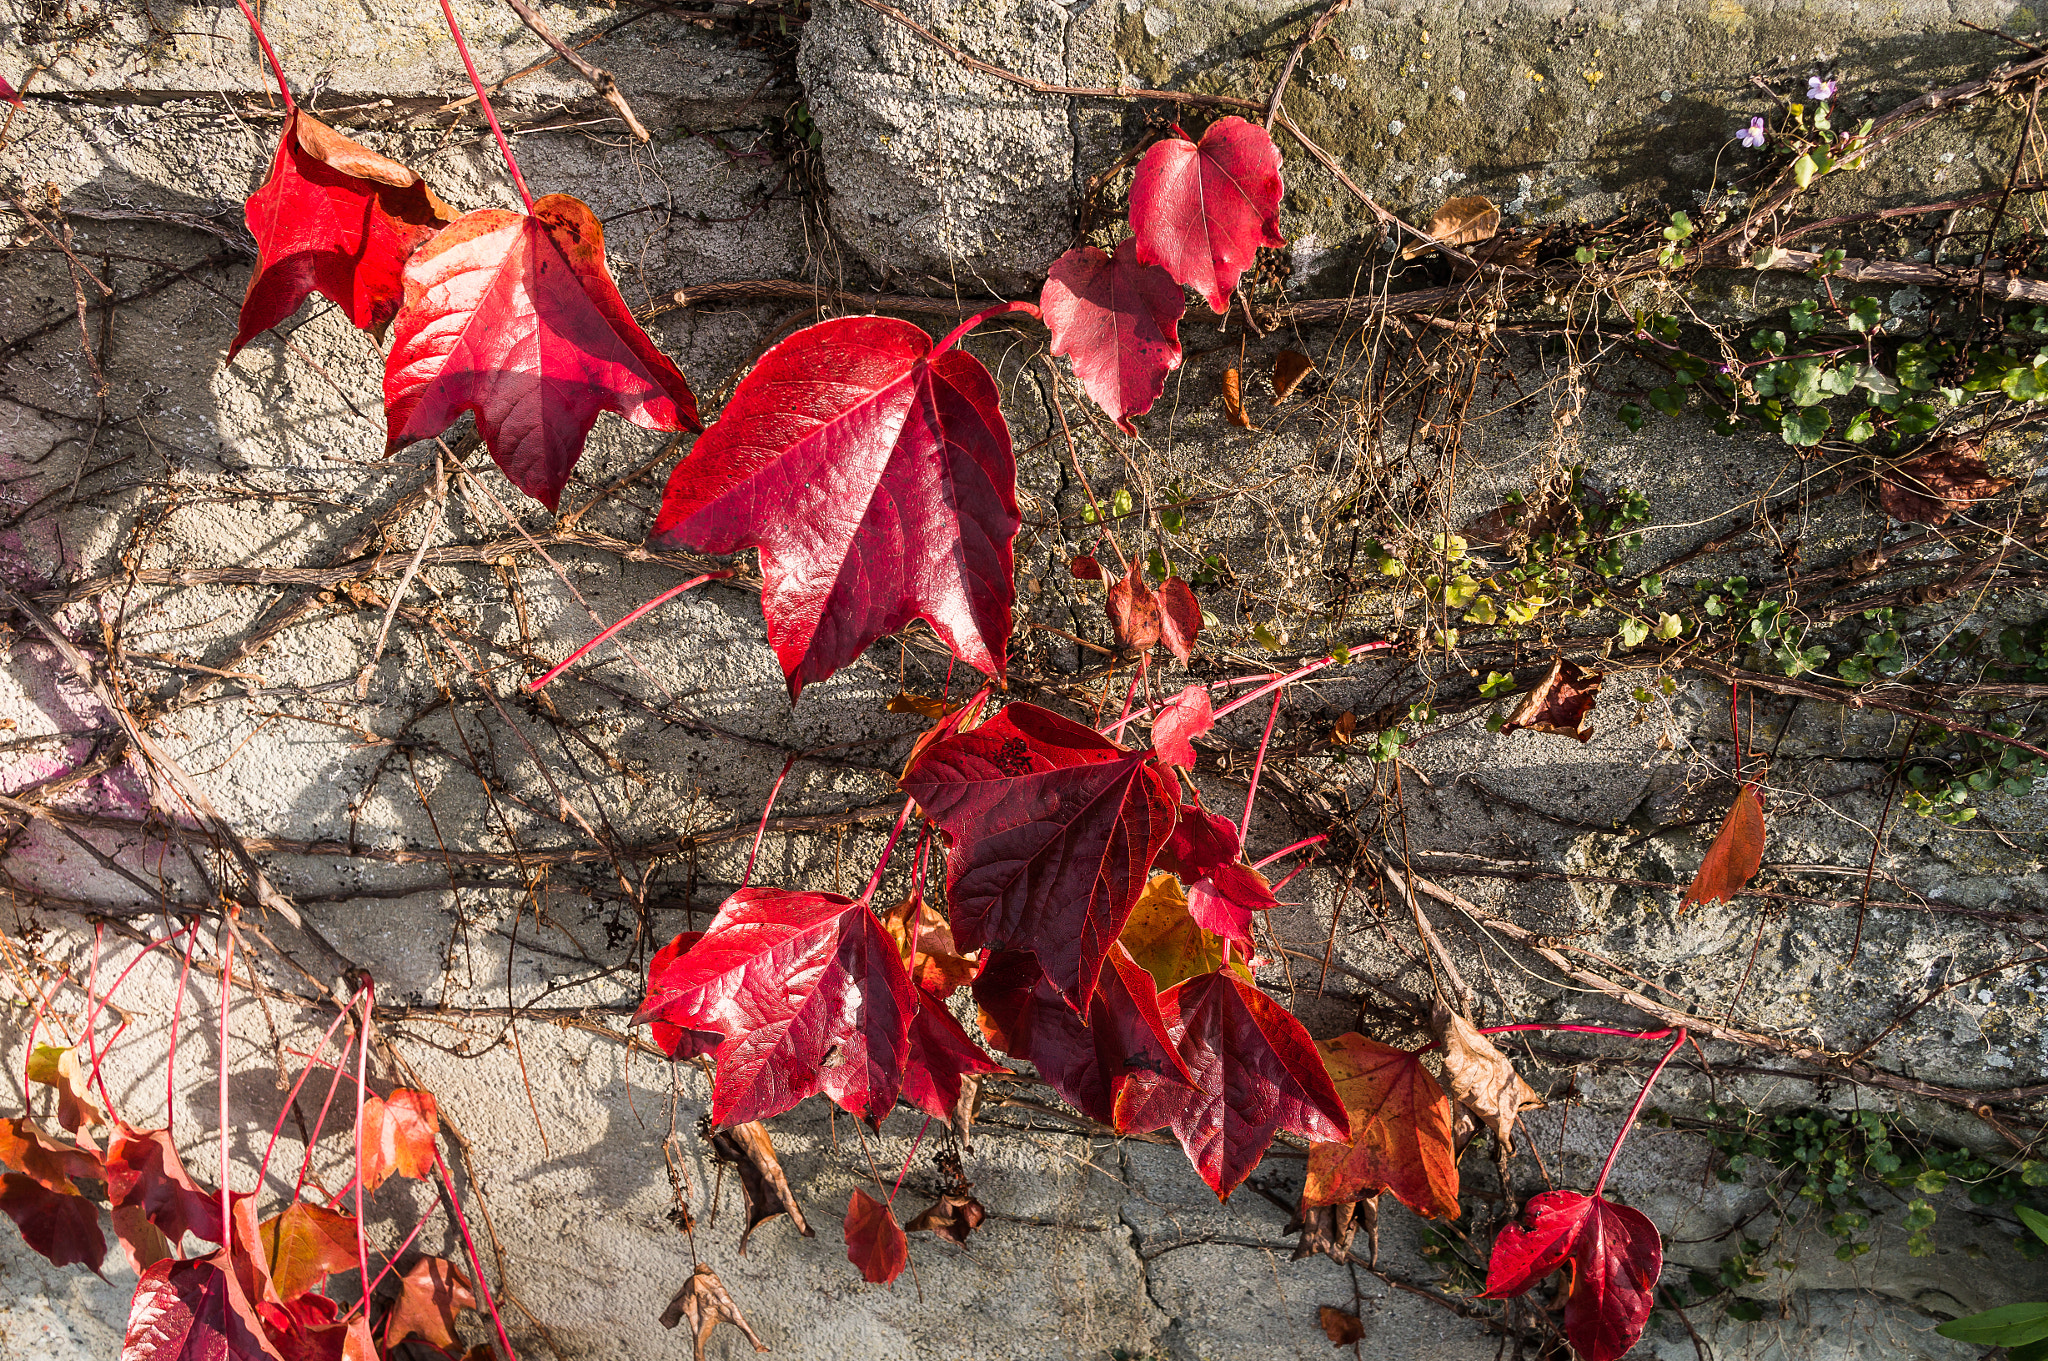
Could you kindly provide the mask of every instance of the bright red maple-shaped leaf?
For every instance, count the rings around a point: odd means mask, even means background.
[[[1157,867],[1173,872],[1185,885],[1194,883],[1208,876],[1215,867],[1238,860],[1240,852],[1240,834],[1237,825],[1225,817],[1207,812],[1200,803],[1180,805],[1174,831],[1157,857]]]
[[[450,1354],[459,1345],[452,1328],[458,1310],[476,1307],[477,1300],[468,1282],[453,1263],[437,1257],[422,1257],[402,1278],[401,1293],[385,1323],[382,1342],[388,1350],[410,1336],[416,1336]]]
[[[0,1209],[13,1219],[28,1244],[55,1265],[84,1264],[98,1274],[106,1254],[106,1242],[100,1227],[98,1205],[79,1193],[54,1191],[29,1175],[10,1171],[0,1178]]]
[[[1348,1137],[1348,1115],[1314,1043],[1292,1014],[1231,971],[1222,970],[1186,980],[1160,996],[1160,1005],[1170,1033],[1195,1082],[1190,1090],[1141,1073],[1124,1088],[1115,1105],[1118,1129],[1144,1132],[1169,1126],[1206,1183],[1223,1200],[1255,1169],[1278,1132],[1285,1130],[1318,1140],[1341,1141]]]
[[[1153,721],[1151,737],[1160,759],[1169,764],[1192,770],[1197,762],[1191,740],[1216,726],[1207,685],[1196,684],[1186,687],[1180,695],[1165,703]]]
[[[1149,1074],[1183,1086],[1192,1080],[1166,1028],[1153,979],[1119,944],[1112,950],[1084,1022],[1042,972],[1035,957],[1023,951],[993,951],[973,986],[983,1033],[996,1048],[1034,1064],[1043,1080],[1079,1111],[1105,1124],[1114,1123],[1117,1097],[1133,1074]]]
[[[365,1191],[373,1191],[394,1173],[414,1180],[432,1176],[435,1166],[435,1139],[438,1126],[437,1105],[431,1093],[407,1089],[395,1089],[388,1098],[366,1097],[358,1137],[359,1171]]]
[[[871,316],[834,319],[799,331],[771,349],[739,384],[719,419],[671,474],[651,538],[719,554],[753,546],[760,551],[766,631],[795,699],[805,685],[832,675],[881,638],[923,617],[958,658],[992,677],[1002,673],[1013,604],[1012,542],[1019,528],[1013,452],[994,381],[978,359],[951,346],[966,325],[935,346],[925,331],[905,321]]]
[[[878,1122],[895,1104],[910,1050],[909,1033],[917,1002],[898,947],[865,904],[834,894],[756,887],[739,890],[726,900],[704,937],[671,967],[664,979],[667,1002],[651,999],[635,1020],[683,1014],[728,1036],[717,1049],[712,1114],[722,1127],[773,1117],[821,1090],[849,1112]]]
[[[167,1131],[118,1128],[105,1157],[105,1173],[110,1203],[117,1209],[136,1206],[175,1246],[187,1232],[214,1243],[226,1244],[228,1238],[222,1226],[220,1194],[195,1182],[187,1172]]]
[[[287,115],[268,181],[246,201],[245,218],[259,250],[259,263],[247,289],[229,360],[254,337],[288,318],[316,291],[337,304],[355,327],[382,334],[405,300],[401,272],[412,251],[457,215],[411,170],[352,141],[298,108]]]
[[[901,784],[948,837],[947,894],[954,937],[962,946],[1031,950],[1059,991],[1077,1008],[1085,1008],[1107,955],[1146,884],[1151,863],[1172,830],[1176,804],[1173,781],[1146,751],[1128,751],[1084,726],[1028,703],[1016,703],[975,729],[930,746]]]
[[[1177,282],[1197,289],[1218,315],[1227,311],[1231,292],[1260,247],[1285,245],[1277,223],[1282,191],[1279,150],[1263,128],[1232,115],[1211,124],[1198,144],[1178,135],[1158,142],[1145,153],[1137,168],[1130,193],[1130,214],[1139,261],[1164,267]]]
[[[1347,1141],[1313,1143],[1301,1205],[1308,1208],[1359,1201],[1386,1190],[1425,1218],[1457,1218],[1460,1212],[1451,1104],[1418,1055],[1350,1032],[1319,1043],[1327,1068],[1349,1114]]]
[[[876,1200],[857,1187],[851,1194],[845,1222],[845,1237],[849,1259],[869,1282],[879,1284],[891,1283],[907,1265],[907,1237],[887,1204]]]
[[[439,435],[468,410],[498,466],[515,486],[554,510],[600,410],[609,410],[648,430],[702,429],[693,395],[682,374],[634,321],[605,264],[602,229],[586,205],[569,195],[549,195],[536,202],[530,215],[486,208],[463,215],[419,248],[404,267],[405,303],[395,319],[385,375],[389,451]]]
[[[1767,829],[1759,786],[1752,782],[1739,790],[1695,877],[1681,901],[1680,910],[1692,905],[1732,900],[1760,869]]]
[[[1494,1241],[1483,1298],[1507,1299],[1527,1290],[1567,1264],[1569,1288],[1563,1319],[1565,1335],[1583,1361],[1617,1361],[1637,1342],[1653,1306],[1655,1286],[1662,1266],[1661,1241],[1654,1222],[1637,1210],[1574,1191],[1556,1190],[1537,1195],[1526,1204],[1521,1222],[1505,1224]]]
[[[267,1336],[223,1251],[199,1260],[164,1260],[143,1271],[132,1296],[120,1361],[284,1361]]]
[[[1261,873],[1247,865],[1232,861],[1213,866],[1207,874],[1186,887],[1189,913],[1201,927],[1250,948],[1252,944],[1251,927],[1254,912],[1273,910],[1278,905],[1269,883]]]
[[[1183,355],[1176,331],[1186,306],[1182,290],[1166,270],[1138,262],[1136,238],[1126,238],[1111,255],[1091,246],[1068,251],[1051,265],[1039,306],[1051,334],[1051,354],[1068,356],[1085,391],[1127,435],[1138,433],[1129,417],[1149,411],[1162,392],[1166,374],[1179,367]]]
[[[971,1039],[942,1002],[920,987],[917,991],[917,1012],[910,1026],[908,1060],[903,1073],[901,1095],[907,1101],[939,1119],[950,1119],[960,1100],[963,1079],[971,1075],[1006,1072]]]
[[[721,1032],[710,1029],[695,1029],[671,1019],[650,1019],[650,1027],[656,1044],[673,1060],[684,1060],[713,1052],[723,1037]],[[669,994],[662,982],[676,962],[702,939],[702,931],[681,932],[649,960],[647,990],[648,1006],[656,1006]]]
[[[276,1292],[287,1303],[319,1287],[328,1275],[357,1266],[356,1222],[352,1217],[302,1200],[259,1225],[259,1236]]]

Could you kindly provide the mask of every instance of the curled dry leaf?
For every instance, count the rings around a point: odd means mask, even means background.
[[[962,1244],[986,1220],[986,1210],[972,1195],[947,1193],[931,1206],[922,1211],[905,1226],[906,1233],[929,1232],[956,1244]]]
[[[801,1236],[814,1237],[795,1195],[783,1171],[767,1128],[758,1122],[749,1122],[714,1131],[710,1139],[714,1159],[735,1166],[742,1184],[748,1219],[738,1247],[743,1256],[750,1236],[757,1226],[787,1212]]]
[[[916,987],[942,1000],[973,979],[978,964],[974,958],[960,954],[946,920],[913,887],[910,896],[884,916],[883,925],[898,946]]]
[[[886,711],[892,713],[914,713],[932,721],[942,720],[957,707],[942,699],[906,692],[900,692],[887,702]]]
[[[1355,1344],[1363,1340],[1365,1332],[1361,1319],[1357,1314],[1326,1305],[1319,1308],[1319,1322],[1334,1346],[1339,1348]]]
[[[1177,696],[1163,705],[1153,721],[1151,736],[1158,758],[1169,765],[1192,770],[1197,762],[1192,740],[1214,728],[1212,703],[1207,685],[1195,684],[1187,687]]]
[[[1272,375],[1272,382],[1276,403],[1285,401],[1316,366],[1308,356],[1297,351],[1289,349],[1280,351],[1275,357]]]
[[[1509,1059],[1464,1017],[1438,1002],[1432,1013],[1433,1028],[1444,1051],[1444,1072],[1454,1098],[1479,1118],[1507,1149],[1512,1150],[1512,1132],[1519,1112],[1544,1105],[1533,1089],[1522,1080]]]
[[[1140,652],[1146,651],[1159,641],[1161,634],[1161,613],[1159,600],[1144,579],[1143,566],[1133,557],[1125,578],[1109,586],[1104,606],[1119,642]]]
[[[1189,662],[1202,625],[1202,611],[1190,585],[1178,576],[1169,576],[1161,585],[1157,593],[1160,616],[1160,639],[1183,665]]]
[[[1348,1117],[1348,1140],[1312,1142],[1302,1204],[1309,1207],[1357,1201],[1385,1189],[1424,1218],[1458,1218],[1458,1180],[1450,1104],[1418,1055],[1349,1032],[1317,1043]]]
[[[907,1265],[907,1239],[903,1228],[896,1221],[888,1205],[871,1197],[863,1189],[852,1190],[845,1222],[845,1237],[849,1259],[870,1283],[887,1284],[893,1281]]]
[[[1300,1260],[1320,1253],[1341,1264],[1353,1262],[1352,1245],[1360,1227],[1367,1232],[1370,1248],[1367,1265],[1376,1265],[1378,1249],[1378,1194],[1355,1201],[1323,1206],[1299,1205],[1283,1231],[1300,1235],[1291,1260]]]
[[[1475,195],[1449,199],[1437,210],[1426,232],[1436,243],[1456,248],[1491,239],[1499,231],[1501,216],[1499,209],[1487,197]],[[1433,245],[1416,241],[1403,249],[1401,258],[1412,259],[1432,251]]]
[[[1766,832],[1763,804],[1759,787],[1753,782],[1740,789],[1696,875],[1680,903],[1680,911],[1692,905],[1732,900],[1758,871],[1761,865]]]
[[[2011,480],[1992,476],[1983,458],[1977,441],[1959,437],[1938,439],[1910,459],[1882,476],[1880,496],[1884,509],[1894,519],[1937,526],[1945,524],[1953,513],[1964,509],[1972,502],[1995,496],[2012,485]]]
[[[365,1191],[373,1191],[394,1173],[410,1179],[424,1179],[432,1175],[435,1165],[435,1138],[438,1127],[438,1111],[432,1093],[397,1088],[387,1098],[367,1097],[364,1102],[361,1127],[358,1133],[359,1169]]]
[[[663,1327],[672,1329],[686,1319],[690,1326],[693,1348],[693,1361],[705,1361],[705,1345],[712,1331],[722,1322],[738,1327],[758,1353],[770,1350],[752,1328],[717,1273],[707,1266],[699,1264],[659,1318]]]
[[[478,1302],[468,1282],[453,1263],[437,1257],[423,1257],[401,1277],[400,1293],[386,1321],[382,1338],[386,1350],[415,1335],[447,1353],[459,1346],[452,1327],[458,1311],[475,1307]]]
[[[1225,371],[1222,380],[1222,396],[1225,413],[1231,423],[1245,429],[1254,428],[1245,408],[1239,371],[1233,368]]]
[[[1563,735],[1585,743],[1594,736],[1591,715],[1604,679],[1604,674],[1586,670],[1560,656],[1540,682],[1522,700],[1501,727],[1502,733],[1518,729]]]

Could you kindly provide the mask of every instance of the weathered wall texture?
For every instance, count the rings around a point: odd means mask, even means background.
[[[711,910],[740,878],[747,833],[786,754],[845,744],[795,765],[777,812],[820,815],[882,803],[917,721],[882,711],[898,688],[938,692],[945,658],[889,642],[790,709],[749,590],[714,586],[670,604],[608,664],[534,702],[516,685],[688,566],[634,554],[677,446],[606,419],[563,506],[653,463],[565,536],[490,469],[341,554],[380,515],[431,481],[431,446],[384,458],[376,345],[318,307],[222,366],[250,256],[238,205],[266,171],[278,113],[233,7],[138,0],[0,1],[0,75],[43,66],[0,154],[5,196],[62,208],[77,252],[116,286],[87,318],[105,389],[82,358],[70,272],[52,250],[0,256],[0,572],[88,639],[114,610],[158,700],[201,687],[160,734],[299,906],[305,928],[270,922],[266,983],[299,996],[359,968],[417,1016],[384,1027],[467,1140],[466,1178],[494,1224],[523,1357],[654,1358],[688,1353],[655,1319],[690,1267],[662,1160],[671,1128],[700,1220],[695,1242],[781,1357],[1303,1357],[1329,1354],[1316,1306],[1359,1304],[1369,1355],[1479,1360],[1501,1341],[1437,1305],[1320,1258],[1291,1263],[1281,1227],[1302,1171],[1287,1149],[1220,1208],[1173,1148],[1084,1136],[1027,1106],[987,1107],[965,1169],[995,1217],[965,1250],[922,1240],[893,1290],[862,1285],[845,1260],[838,1219],[870,1164],[853,1127],[811,1102],[775,1133],[818,1237],[772,1224],[736,1255],[740,1211],[693,1131],[709,1100],[705,1076],[621,1046],[647,950]],[[1036,95],[968,71],[854,0],[816,0],[799,38],[739,6],[544,10],[615,74],[656,138],[634,146],[580,82],[552,67],[509,84],[499,103],[535,191],[577,193],[599,214],[629,304],[731,279],[805,279],[965,298],[1026,293],[1072,238],[1075,199],[1143,130],[1139,106]],[[2048,903],[2039,798],[1989,801],[1984,828],[1894,821],[1878,897],[1978,911],[1871,910],[1853,960],[1851,914],[1794,904],[1761,916],[1752,900],[1675,915],[1673,893],[1456,877],[1469,858],[1682,883],[1699,860],[1732,763],[1724,692],[1700,685],[1640,708],[1615,676],[1589,746],[1453,723],[1413,749],[1404,830],[1415,865],[1536,930],[1589,939],[1673,1003],[1842,1050],[1879,1031],[1915,990],[2019,953]],[[1414,218],[1454,191],[1491,194],[1517,222],[1609,215],[1647,195],[1684,207],[1720,173],[1762,76],[1790,89],[1825,62],[1856,116],[1986,68],[2001,45],[1957,23],[2032,25],[2002,5],[1360,3],[1301,62],[1288,107],[1364,188]],[[1265,665],[1246,630],[1277,618],[1306,656],[1329,642],[1286,603],[1318,594],[1337,564],[1327,516],[1366,451],[1338,419],[1277,415],[1257,434],[1224,423],[1214,392],[1239,349],[1189,316],[1189,361],[1144,429],[1151,486],[1263,486],[1201,512],[1197,529],[1250,587],[1212,602],[1235,671]],[[1909,1258],[1895,1228],[1846,1265],[1823,1233],[1795,1229],[1766,1285],[1763,1323],[1698,1318],[1718,1358],[1971,1357],[1930,1332],[1937,1318],[2048,1293],[2048,1271],[2017,1259],[2001,1226],[1949,1195],[1933,1258]],[[984,59],[1056,84],[1151,84],[1264,99],[1281,57],[1319,7],[1254,0],[913,0],[916,18]],[[418,168],[458,207],[515,203],[429,2],[269,5],[271,35],[311,108],[352,135]],[[1602,418],[1561,433],[1548,399],[1510,409],[1468,431],[1457,506],[1474,514],[1562,462],[1646,491],[1656,511],[1643,562],[1677,552],[1731,501],[1783,485],[1794,459],[1774,437],[1724,441],[1681,421],[1629,436]],[[1750,743],[1774,751],[1771,860],[1791,892],[1829,891],[1863,868],[1897,731],[1878,717],[1760,703]],[[1060,462],[1038,332],[976,339],[1003,388],[1021,457],[1020,616],[1099,636],[1099,604],[1066,574],[1082,492]],[[1932,1006],[1870,1055],[1888,1070],[1963,1087],[2036,1081],[2048,1067],[2039,975],[2010,974]],[[88,762],[112,720],[33,637],[15,634],[0,687],[0,784],[15,793]],[[1720,1185],[1693,1135],[1642,1130],[1612,1185],[1664,1227],[1673,1261],[1713,1267],[1769,1188]],[[129,1281],[52,1270],[0,1233],[0,1351],[55,1361],[115,1355]],[[135,887],[40,822],[11,834],[19,932],[84,976],[92,937],[69,908],[135,905]],[[1528,1075],[1553,1098],[1529,1136],[1558,1185],[1594,1169],[1643,1069],[1576,1062],[1614,1049],[1557,1045]],[[1425,993],[1429,973],[1367,914],[1336,933],[1332,972],[1286,957],[1263,976],[1318,1035],[1357,1026],[1370,979]],[[240,992],[232,1005],[233,1143],[246,1180],[280,1106],[278,1045],[303,1055],[332,1013]],[[666,309],[649,326],[713,411],[760,348],[811,314],[788,302]],[[1863,199],[1975,188],[2003,174],[2012,114],[1993,106],[1930,130],[1856,188]],[[1367,255],[1370,221],[1286,143],[1293,290],[1341,292]],[[1710,1046],[1724,1072],[1673,1071],[1659,1105],[1896,1107],[1893,1099]],[[152,960],[126,982],[113,1088],[131,1122],[159,1123],[177,968]],[[1623,1013],[1458,925],[1449,934],[1496,1020]],[[886,822],[768,837],[757,879],[847,889],[863,882]],[[182,1021],[178,1137],[211,1167],[214,980],[194,977]],[[1392,662],[1302,687],[1281,740],[1415,696],[1416,668]],[[233,644],[280,594],[262,569],[320,567],[389,552],[307,584],[329,591],[309,618],[245,660]],[[545,55],[505,9],[458,3],[487,81]],[[193,863],[104,828],[93,844],[188,904],[211,898]],[[1884,535],[1883,513],[1850,499],[1793,526],[1812,562]],[[1319,960],[1338,886],[1311,874],[1274,928]],[[67,788],[67,810],[139,819],[149,792],[119,768]],[[428,557],[366,697],[355,696],[391,588],[423,535]],[[1336,329],[1251,341],[1249,372],[1284,341],[1314,352],[1334,393],[1359,372]],[[1433,1280],[1412,1216],[1390,1207],[1383,1248],[1397,1271]],[[1374,798],[1370,762],[1318,767],[1321,793],[1361,810]],[[1945,1106],[1904,1105],[1928,1134],[1993,1148],[1985,1127]],[[395,1189],[373,1201],[376,1241],[392,1246],[428,1203]],[[793,179],[777,129],[800,99],[820,136]],[[899,1164],[922,1122],[902,1108],[870,1143],[877,1166]],[[84,598],[69,584],[133,567],[189,575]],[[1049,634],[1016,644],[1055,672],[1089,663]],[[1638,1355],[1693,1357],[1695,1341],[1667,1320]],[[1254,847],[1296,839],[1278,804],[1263,802]],[[1119,484],[1122,460],[1084,433],[1097,488]],[[269,1189],[288,1193],[300,1152],[287,1123]],[[1733,296],[1737,308],[1800,296],[1798,279]],[[922,1151],[903,1194],[920,1205],[938,1180]],[[836,234],[808,225],[799,196],[817,190]],[[1212,800],[1242,799],[1238,777],[1205,776]],[[25,1022],[5,1021],[12,1083]],[[14,241],[42,240],[19,215],[0,214]],[[109,934],[101,974],[133,957]],[[710,1355],[750,1354],[728,1329]]]

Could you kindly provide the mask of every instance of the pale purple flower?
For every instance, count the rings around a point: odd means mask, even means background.
[[[1754,117],[1747,128],[1738,134],[1738,139],[1745,148],[1755,149],[1761,147],[1766,139],[1765,120],[1761,117]]]
[[[1818,76],[1810,76],[1808,83],[1807,97],[1815,102],[1826,103],[1834,99],[1838,86],[1835,80]]]

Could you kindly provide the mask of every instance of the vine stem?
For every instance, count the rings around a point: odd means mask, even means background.
[[[719,570],[698,575],[646,602],[578,648],[561,662],[526,687],[528,693],[538,692],[584,655],[659,606],[678,595],[711,580],[730,578],[734,573],[729,570]]]
[[[1612,1146],[1593,1189],[1592,1196],[1596,1199],[1600,1198],[1609,1174],[1628,1135],[1633,1128],[1649,1093],[1665,1066],[1687,1039],[1687,1032],[1681,1027],[1642,1087]]]
[[[859,901],[864,906],[870,904],[880,884],[894,848],[911,812],[912,801],[907,798],[888,837],[875,870]]]
[[[272,1131],[260,1164],[257,1181],[259,1186],[263,1183],[285,1120],[294,1110],[298,1094],[319,1063],[336,1031],[347,1016],[349,1009],[341,1009],[327,1029],[311,1060],[304,1068],[291,1089]],[[295,1189],[293,1203],[297,1202],[302,1183]],[[320,1122],[324,1124],[325,1107]]]
[[[891,1209],[912,1161],[933,1118],[928,1113],[907,1155],[895,1183],[891,1190],[887,1204]]]
[[[492,1292],[487,1281],[465,1217],[459,1203],[450,1172],[435,1141],[434,1151],[436,1168],[439,1173],[469,1261],[476,1278],[476,1288],[483,1298],[491,1318],[506,1361],[515,1361],[516,1355],[511,1346]]]
[[[367,1050],[374,1014],[374,980],[365,975],[358,995],[363,1004],[362,1020],[358,1032],[358,1050],[356,1068],[356,1110],[355,1115],[356,1163],[353,1179],[356,1235],[366,1317],[370,1296],[369,1261],[363,1207],[362,1171],[364,1162],[363,1142],[364,1136],[363,1111],[365,1102],[367,1071]]]
[[[440,6],[454,42],[513,181],[530,215],[534,202],[480,79],[449,0],[440,0]]]
[[[760,847],[764,838],[769,817],[780,790],[800,753],[791,753],[786,759],[770,791],[742,876],[740,887],[743,889],[749,885]]]
[[[1281,849],[1252,864],[1252,869],[1260,869],[1269,864],[1294,851],[1327,841],[1327,835],[1320,834],[1300,840]]]
[[[1671,1034],[1670,1028],[1651,1031],[1639,1031],[1601,1026],[1566,1023],[1518,1023],[1478,1029],[1478,1034],[1487,1035],[1515,1032],[1540,1031],[1554,1031],[1605,1035],[1646,1040],[1662,1039]]]
[[[230,1065],[228,1051],[229,1029],[229,1010],[232,988],[232,969],[235,939],[231,921],[224,920],[222,925],[223,953],[220,986],[219,1029],[220,1037],[218,1086],[219,1148],[219,1171],[223,1237],[231,1244],[234,1236],[230,1177],[229,1090]]]
[[[250,28],[271,68],[286,110],[288,114],[296,111],[295,101],[289,89],[280,63],[269,42],[263,27],[246,0],[236,0],[237,5]]]
[[[1251,774],[1243,818],[1240,827],[1240,840],[1239,853],[1242,857],[1264,762],[1272,734],[1284,696],[1284,691],[1275,695],[1274,703],[1265,728]]]

